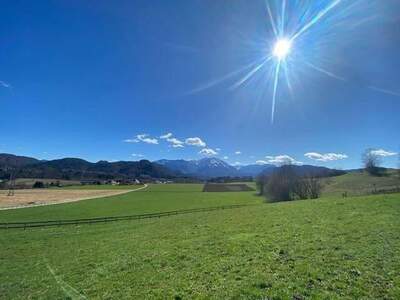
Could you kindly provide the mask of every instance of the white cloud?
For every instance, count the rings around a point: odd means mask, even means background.
[[[162,139],[168,139],[172,137],[174,135],[171,133],[167,133],[165,134],[160,136],[159,138]]]
[[[210,148],[205,148],[201,150],[200,149],[199,154],[207,156],[210,156],[217,155],[217,152]]]
[[[393,156],[397,155],[397,153],[384,150],[385,149],[380,149],[376,150],[371,150],[370,153],[374,155],[385,157]]]
[[[0,86],[1,86],[5,88],[11,88],[11,85],[8,83],[0,80]]]
[[[263,160],[257,160],[256,163],[258,165],[266,165],[269,163],[267,161]]]
[[[174,148],[183,148],[184,146],[184,142],[172,136],[174,135],[170,132],[160,136],[159,138],[165,140],[172,145],[169,145]]]
[[[236,166],[240,166],[243,164],[240,162],[235,162],[231,165],[238,167]]]
[[[144,157],[144,155],[140,154],[133,153],[132,155],[131,153],[131,156],[136,157]]]
[[[242,154],[242,152],[240,151],[236,151],[235,154],[238,155]]]
[[[183,148],[184,146],[184,142],[179,140],[180,139],[174,138],[167,138],[167,141],[172,144],[170,145],[174,148]]]
[[[142,135],[137,135],[137,139],[145,143],[152,144],[158,144],[158,140],[155,138],[151,138],[147,136],[149,135],[145,134],[140,134]]]
[[[276,156],[266,156],[265,158],[267,159],[266,162],[272,164],[277,165],[290,164],[299,165],[303,164],[302,162],[298,161],[291,157],[287,155],[280,155]]]
[[[135,138],[136,139],[125,139],[124,142],[129,143],[138,143],[139,141],[139,140]]]
[[[185,147],[181,144],[172,144],[171,146],[174,148],[183,148]]]
[[[206,147],[206,143],[205,142],[200,139],[202,138],[197,137],[193,137],[191,138],[187,138],[185,141],[186,144],[188,145],[200,147]]]
[[[305,154],[304,155],[304,156],[310,159],[323,162],[334,161],[345,159],[349,158],[348,157],[346,154],[330,153],[323,154],[315,152],[310,152]]]
[[[221,148],[216,148],[215,150],[218,152],[222,151],[221,150]]]
[[[228,160],[230,158],[228,156],[224,156],[223,158],[224,160]]]
[[[140,134],[135,137],[137,138],[131,139],[125,139],[124,142],[131,143],[136,143],[143,142],[149,144],[158,144],[158,140],[155,138],[150,138],[148,134]]]

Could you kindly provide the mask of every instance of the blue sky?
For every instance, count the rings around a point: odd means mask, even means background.
[[[275,162],[286,155],[299,162],[342,168],[360,167],[361,153],[370,147],[378,149],[386,166],[396,166],[398,160],[395,154],[400,151],[400,79],[398,71],[400,67],[400,4],[396,0],[378,1],[341,1],[293,44],[293,52],[287,56],[290,90],[283,74],[279,77],[274,118],[271,124],[273,69],[266,66],[239,87],[235,86],[251,69],[240,70],[270,53],[275,39],[264,1],[164,0],[144,1],[9,1],[3,4],[0,13],[0,151],[46,159],[65,157],[79,157],[93,161],[174,158],[197,159],[213,153],[233,163]],[[334,1],[291,1],[287,6],[288,32],[305,25]],[[272,15],[278,15],[282,1],[270,0]]]

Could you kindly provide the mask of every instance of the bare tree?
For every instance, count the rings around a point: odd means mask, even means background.
[[[294,182],[294,187],[293,191],[294,195],[298,198],[302,200],[310,198],[309,197],[309,187],[308,183],[307,178],[296,178],[296,180]]]
[[[365,171],[371,175],[375,176],[380,175],[380,168],[381,160],[379,156],[374,152],[374,149],[370,148],[366,149],[362,156],[362,160]]]
[[[312,176],[310,176],[306,178],[307,185],[308,187],[309,195],[308,195],[310,199],[316,199],[320,197],[321,195],[322,187],[321,182],[319,178]]]
[[[262,173],[258,175],[255,180],[256,182],[256,186],[260,196],[264,195],[266,190],[267,180],[268,182],[268,176],[265,174]]]
[[[268,181],[266,185],[266,194],[270,200],[275,201],[287,201],[294,200],[294,192],[296,184],[296,174],[292,165],[283,165],[275,170],[269,177]]]
[[[320,179],[316,177],[311,175],[308,175],[303,177],[297,176],[295,181],[293,193],[300,199],[304,200],[305,199],[316,199],[320,197],[322,188],[320,181]]]
[[[397,174],[398,183],[397,186],[399,192],[400,190],[400,151],[399,151],[398,155],[398,159]]]

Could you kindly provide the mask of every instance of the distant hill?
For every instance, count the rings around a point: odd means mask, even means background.
[[[10,169],[12,169],[16,177],[21,178],[41,178],[64,179],[72,179],[76,180],[85,179],[120,179],[144,177],[160,178],[164,178],[168,179],[173,178],[180,177],[181,173],[169,169],[162,165],[145,160],[134,162],[126,161],[114,162],[100,161],[96,163],[89,162],[82,159],[72,158],[68,158],[46,161],[41,161],[33,158],[18,156],[7,154],[0,154],[0,178],[5,179],[9,179]]]
[[[253,164],[249,165],[241,166],[237,167],[237,168],[241,175],[242,176],[251,176],[253,177],[265,172],[270,172],[276,168],[276,166],[275,165],[267,164],[262,165],[256,164]]]
[[[40,162],[40,161],[34,158],[22,156],[19,156],[11,154],[0,153],[0,168],[13,167],[21,167],[33,164]]]
[[[295,165],[294,168],[296,173],[301,176],[306,176],[304,175],[319,177],[329,177],[338,176],[346,174],[346,171],[327,168],[325,167],[309,165]]]

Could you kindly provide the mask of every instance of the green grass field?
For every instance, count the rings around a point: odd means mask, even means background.
[[[364,172],[354,172],[339,176],[323,179],[323,195],[328,196],[341,196],[343,192],[347,192],[349,196],[355,196],[369,194],[376,188],[386,190],[400,187],[400,179],[395,171],[389,169],[385,175],[386,176],[371,176]]]
[[[253,192],[233,193],[201,193],[202,185],[153,185],[148,189],[119,196],[73,203],[0,212],[0,221],[13,221],[117,215],[244,203],[259,204],[242,208],[174,216],[166,218],[87,225],[20,230],[4,230],[0,232],[0,299],[193,299],[307,299],[400,299],[400,194],[358,197],[342,199],[334,197],[312,200],[267,204]]]
[[[117,216],[169,211],[186,209],[218,206],[236,204],[245,204],[262,203],[263,199],[256,196],[256,192],[226,193],[202,193],[203,185],[197,184],[170,184],[168,185],[151,185],[146,189],[116,196],[87,200],[71,203],[28,208],[23,209],[0,211],[0,222],[10,222],[25,221],[66,219],[87,218],[109,216]]]

